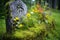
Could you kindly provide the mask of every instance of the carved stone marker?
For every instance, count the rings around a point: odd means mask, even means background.
[[[11,12],[10,11],[12,18],[13,20],[16,16],[20,18],[26,14],[27,12],[27,7],[21,0],[17,0],[15,1],[10,4],[10,8]]]
[[[27,11],[27,7],[23,1],[21,0],[14,0],[13,2],[9,3],[9,8],[8,6],[9,11],[6,13],[8,14],[6,18],[6,24],[7,32],[11,32],[13,29],[12,30],[13,27],[13,23],[14,25],[13,21],[17,16],[20,20],[21,17],[26,15]]]

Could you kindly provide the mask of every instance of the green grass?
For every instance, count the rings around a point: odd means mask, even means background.
[[[56,26],[56,31],[58,34],[58,39],[60,40],[60,11],[56,10],[53,10],[53,16],[56,22],[55,24]]]
[[[60,31],[60,12],[58,11],[53,11],[53,16],[56,22],[56,27],[57,31]]]
[[[5,20],[4,19],[0,19],[0,40],[3,40],[1,39],[3,35],[6,31]]]
[[[7,32],[6,31],[5,20],[4,19],[0,19],[0,34]]]

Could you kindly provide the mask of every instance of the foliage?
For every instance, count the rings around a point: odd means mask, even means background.
[[[10,37],[12,37],[12,39],[19,39],[20,40],[21,39],[21,40],[45,40],[48,37],[50,38],[50,35],[52,35],[50,32],[53,32],[53,30],[55,26],[53,26],[55,24],[51,22],[54,22],[52,16],[49,15],[49,12],[48,13],[45,13],[47,11],[45,10],[38,4],[31,7],[31,9],[28,10],[28,13],[26,14],[26,16],[24,16],[20,19],[18,17],[15,17],[15,19],[13,19],[13,22],[14,22],[13,28],[14,27],[15,31],[12,31],[13,32],[12,35]],[[7,38],[9,38],[9,36],[8,36],[9,34],[7,35]],[[6,37],[6,34],[5,37]],[[54,34],[54,33],[53,34]],[[53,36],[54,36],[54,35]]]
[[[56,25],[56,30],[53,30],[54,28],[53,26],[51,26],[52,21],[55,22],[55,20],[52,18],[52,16],[50,16],[48,10],[47,11],[45,11],[45,8],[43,12],[44,12],[44,15],[46,15],[43,17],[43,13],[40,12],[38,12],[39,10],[37,10],[36,5],[32,6],[31,9],[29,9],[27,15],[25,17],[22,17],[22,22],[21,19],[18,18],[17,16],[13,21],[14,21],[15,27],[17,28],[15,29],[16,31],[12,35],[7,34],[7,35],[2,35],[6,37],[6,40],[9,40],[9,37],[11,39],[17,40],[18,39],[21,40],[22,37],[22,40],[28,39],[27,40],[41,40],[44,39],[44,40],[60,40],[60,37],[57,36],[60,36],[60,31],[59,30],[60,30],[60,22],[59,21],[60,21],[60,18],[59,17],[60,17],[60,14],[59,14],[54,11],[55,13],[53,13],[53,17],[56,19],[56,24],[54,23]],[[0,19],[2,15],[3,18],[6,15],[5,12],[6,11],[4,6],[6,1],[7,2],[7,0],[4,1],[4,0],[2,0],[0,1],[1,4],[0,6],[2,7],[0,8]],[[4,19],[3,20],[0,20],[0,29],[1,29],[0,32],[1,33],[0,35],[4,32],[4,34],[6,29],[5,29],[5,23],[4,23]],[[30,5],[26,2],[29,5],[30,8],[31,4]],[[45,14],[45,12],[47,13]],[[44,22],[43,20],[45,20]],[[1,38],[3,37],[0,38],[2,40]],[[46,32],[44,33],[44,32]],[[59,33],[59,35],[58,34]],[[18,38],[16,39],[16,38]],[[45,6],[46,7],[46,6]],[[41,10],[40,10],[41,11]],[[21,23],[20,23],[21,22]],[[3,28],[2,27],[3,27]],[[3,30],[4,29],[4,30]],[[58,32],[58,33],[57,33]],[[44,36],[43,36],[44,35]]]

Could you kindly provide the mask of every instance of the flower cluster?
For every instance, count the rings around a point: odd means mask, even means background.
[[[26,16],[29,17],[32,15],[29,13],[28,12]]]
[[[35,27],[36,25],[40,25],[42,22],[47,23],[51,23],[52,19],[53,18],[49,19],[50,16],[48,14],[46,15],[43,8],[38,4],[34,6],[33,5],[29,11],[28,9],[28,14],[27,12],[26,16],[21,17],[21,19],[20,19],[17,17],[15,17],[14,22],[16,23],[14,23],[17,28],[22,28]]]
[[[17,21],[19,21],[19,19],[20,18],[16,17],[12,20],[16,22]]]

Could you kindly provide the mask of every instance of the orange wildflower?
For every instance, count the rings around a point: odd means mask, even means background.
[[[43,13],[43,9],[41,7],[39,10],[40,13]]]

